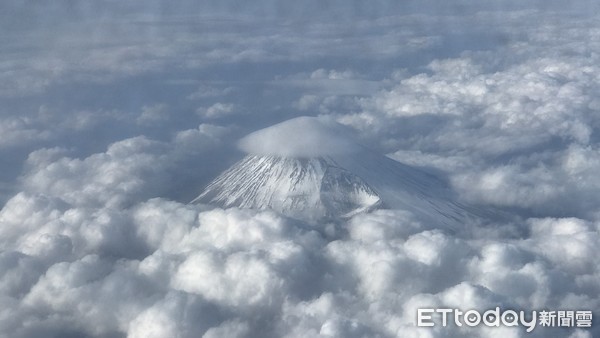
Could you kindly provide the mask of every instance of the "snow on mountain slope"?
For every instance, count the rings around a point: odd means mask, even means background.
[[[435,176],[368,150],[354,142],[344,127],[329,120],[317,118],[300,117],[255,132],[240,140],[240,146],[248,155],[216,178],[192,203],[207,203],[227,207],[270,209],[292,217],[313,221],[349,216],[378,208],[392,208],[409,210],[423,220],[439,225],[454,227],[475,214],[477,210],[455,202],[452,190],[442,180]]]
[[[214,180],[194,202],[205,202],[217,204],[224,207],[236,206],[243,208],[271,209],[293,217],[315,220],[325,217],[342,217],[371,208],[379,203],[380,199],[376,192],[357,176],[339,167],[330,159],[322,157],[314,158],[293,158],[274,156],[263,156],[249,155]]]

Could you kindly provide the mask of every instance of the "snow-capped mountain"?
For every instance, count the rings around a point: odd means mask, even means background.
[[[227,207],[270,209],[292,217],[314,221],[326,218],[348,217],[358,213],[380,208],[394,208],[408,210],[424,220],[454,227],[473,214],[470,208],[455,202],[453,193],[444,181],[435,176],[368,150],[354,142],[345,128],[334,122],[317,118],[301,117],[252,133],[240,141],[240,148],[249,154],[216,178],[192,203],[207,203]]]
[[[328,157],[300,158],[249,155],[214,180],[194,202],[209,202],[225,207],[235,206],[245,208],[272,209],[292,217],[314,220],[324,217],[344,217],[379,206],[381,202],[379,195],[364,181],[359,177],[339,166],[333,159]]]

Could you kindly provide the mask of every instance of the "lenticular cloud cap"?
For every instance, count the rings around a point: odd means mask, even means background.
[[[345,127],[330,119],[323,117],[297,117],[254,132],[241,139],[237,145],[240,149],[249,154],[267,156],[298,157],[302,158],[323,156],[356,152],[360,147],[352,139],[349,132]]]

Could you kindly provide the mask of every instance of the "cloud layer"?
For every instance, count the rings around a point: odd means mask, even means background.
[[[416,308],[436,306],[483,309],[494,307],[533,309],[597,309],[600,301],[597,291],[599,268],[594,252],[600,241],[598,223],[575,219],[530,219],[524,225],[531,234],[528,238],[512,238],[489,231],[485,237],[453,236],[425,226],[406,212],[387,210],[356,216],[343,226],[347,233],[341,234],[287,219],[270,212],[230,209],[203,210],[199,207],[161,199],[151,199],[122,210],[110,207],[92,208],[70,204],[56,197],[22,193],[11,199],[0,214],[4,250],[1,257],[3,275],[1,289],[4,304],[12,304],[0,314],[3,333],[20,338],[42,333],[109,336],[121,332],[133,337],[202,336],[302,336],[311,335],[357,337],[370,336],[480,336],[489,333],[513,336],[525,335],[523,330],[504,328],[490,333],[483,328],[416,329],[414,324]],[[559,334],[551,329],[538,328],[530,337]]]
[[[597,5],[585,1],[558,3],[527,1],[496,3],[420,1],[377,1],[367,6],[344,1],[285,4],[266,0],[252,6],[240,1],[168,2],[33,3],[18,1],[0,4],[0,203],[0,336],[183,337],[589,337],[600,335],[597,325],[590,329],[537,328],[529,334],[522,328],[415,327],[417,307],[496,308],[600,311],[600,264],[596,251],[600,243],[599,117],[600,27],[595,16]],[[358,135],[360,142],[399,161],[447,176],[460,199],[513,214],[515,221],[466,225],[450,233],[405,210],[380,210],[333,223],[309,224],[271,212],[186,204],[219,173],[244,155],[235,147],[242,135],[241,150],[262,154],[312,156],[356,149],[331,121],[345,125]],[[309,116],[269,129],[260,129],[298,116]]]

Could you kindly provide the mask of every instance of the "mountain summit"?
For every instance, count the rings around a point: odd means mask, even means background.
[[[453,194],[444,181],[435,176],[368,150],[353,140],[350,132],[343,126],[327,119],[311,117],[298,117],[249,134],[239,141],[239,147],[248,154],[240,161],[217,177],[192,203],[207,203],[227,207],[270,209],[291,217],[312,221],[349,217],[358,213],[380,208],[393,208],[409,210],[423,220],[453,227],[470,215],[468,208],[454,201]]]

